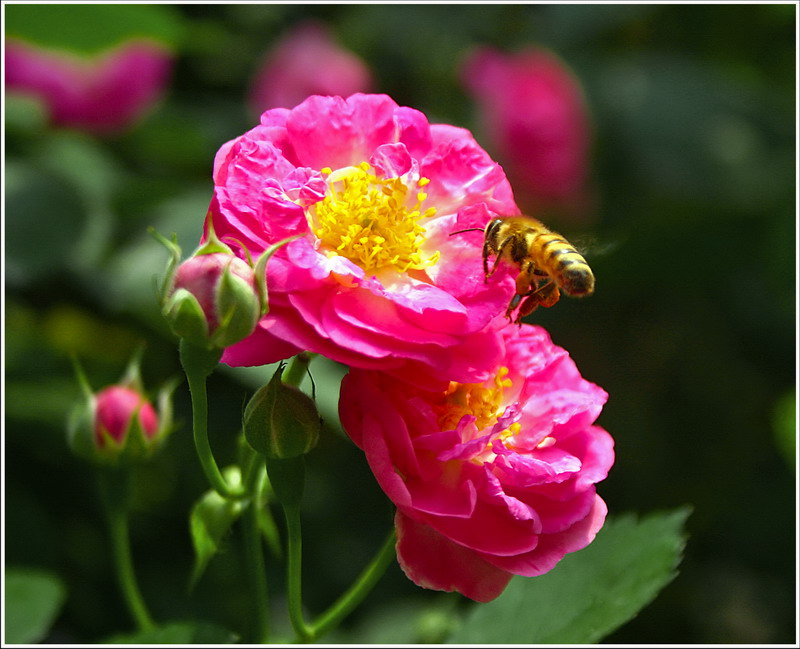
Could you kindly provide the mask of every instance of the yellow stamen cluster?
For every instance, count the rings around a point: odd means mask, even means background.
[[[418,221],[434,216],[436,210],[432,207],[422,210],[422,204],[428,196],[424,191],[417,191],[415,202],[409,206],[408,194],[412,191],[400,178],[380,178],[372,173],[369,163],[363,162],[357,167],[344,168],[333,172],[328,168],[321,171],[328,176],[329,191],[323,200],[315,204],[309,211],[311,227],[324,249],[347,258],[368,272],[390,268],[403,273],[411,269],[420,270],[431,266],[439,260],[439,251],[425,257],[420,250],[425,241],[425,229]],[[422,177],[417,184],[418,189],[430,182]]]
[[[442,430],[453,430],[464,415],[474,415],[476,419],[476,426],[480,431],[494,424],[503,411],[503,395],[505,389],[511,387],[512,382],[507,376],[509,372],[508,367],[501,367],[489,387],[484,383],[475,384],[451,382],[443,397],[443,401],[435,407],[438,415],[438,422]],[[500,434],[503,440],[519,431],[519,424],[515,423]]]

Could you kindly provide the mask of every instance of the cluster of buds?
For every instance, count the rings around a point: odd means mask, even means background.
[[[157,398],[158,410],[149,401],[142,386],[138,354],[131,362],[123,378],[117,383],[94,393],[79,366],[77,370],[78,378],[84,393],[84,398],[75,408],[69,421],[68,436],[70,447],[80,457],[99,464],[117,464],[144,459],[151,456],[163,443],[172,430],[171,396],[176,383],[170,383],[162,388]]]

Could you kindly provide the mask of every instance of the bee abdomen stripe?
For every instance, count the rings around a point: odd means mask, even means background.
[[[560,248],[552,251],[548,253],[547,258],[550,259],[560,256],[570,256],[574,257],[581,258],[580,254],[575,251],[574,248]]]
[[[586,267],[588,269],[589,267],[583,258],[577,253],[574,253],[570,256],[566,256],[560,259],[557,264],[561,269],[574,265]]]

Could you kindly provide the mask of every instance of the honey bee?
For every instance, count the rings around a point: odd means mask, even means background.
[[[574,297],[588,296],[594,292],[595,279],[592,271],[582,255],[561,235],[550,230],[538,220],[528,216],[497,217],[488,223],[484,231],[483,264],[486,281],[492,276],[503,258],[519,268],[519,273],[516,279],[516,291],[509,304],[505,315],[511,320],[515,308],[517,313],[513,321],[518,324],[538,307],[550,307],[558,302],[561,292]],[[455,234],[481,229],[470,228],[450,233]],[[489,256],[493,254],[495,258],[490,270],[489,265]]]

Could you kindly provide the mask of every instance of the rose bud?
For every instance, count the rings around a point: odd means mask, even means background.
[[[295,458],[309,452],[317,444],[321,422],[315,403],[311,398],[296,387],[283,383],[281,379],[284,367],[281,365],[268,383],[260,388],[251,399],[245,409],[243,426],[246,439],[253,449],[268,458],[281,459]]]
[[[139,366],[141,352],[133,357],[122,379],[118,382],[94,393],[76,360],[75,368],[84,398],[73,410],[68,426],[68,441],[71,448],[77,455],[94,462],[108,464],[148,457],[162,444],[173,429],[171,396],[176,384],[173,380],[164,385],[158,393],[158,409],[156,410],[145,395],[141,382]]]
[[[164,305],[164,312],[175,334],[196,345],[207,348],[224,348],[250,335],[255,328],[262,310],[253,268],[240,258],[223,252],[198,254],[182,263],[177,269],[173,280],[172,291]]]
[[[138,459],[148,456],[157,448],[169,432],[171,416],[163,401],[160,416],[142,393],[132,386],[119,384],[107,387],[96,394],[89,394],[87,399],[75,409],[69,428],[69,440],[71,448],[80,456],[99,463],[117,463],[123,458]]]

